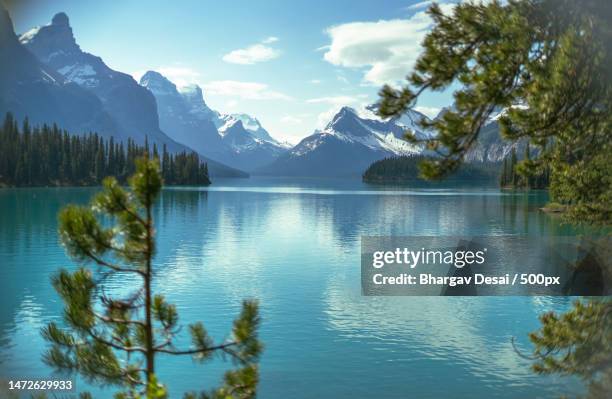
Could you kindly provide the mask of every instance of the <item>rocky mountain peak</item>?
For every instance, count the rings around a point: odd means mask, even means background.
[[[178,91],[176,85],[169,80],[158,72],[154,71],[147,71],[141,78],[139,83],[148,89],[156,95],[177,95]]]
[[[352,136],[360,136],[367,133],[361,123],[356,110],[347,106],[343,106],[336,114],[328,124],[324,130],[333,131]]]
[[[65,53],[80,53],[80,48],[76,42],[72,29],[70,25],[68,16],[64,13],[60,12],[53,17],[50,24],[40,27],[36,27],[21,35],[19,39],[23,45],[27,45],[30,50],[36,54],[40,54],[45,53],[48,49],[52,48]]]
[[[58,12],[60,13],[55,14],[53,18],[52,19],[51,25],[57,26],[70,27],[69,23],[69,19],[66,13],[62,12]]]
[[[204,103],[203,93],[201,87],[196,84],[193,84],[180,88],[180,92],[186,100],[190,103],[195,104]]]
[[[355,109],[351,107],[347,106],[342,106],[337,115],[338,116],[345,117],[350,115],[355,116],[357,113]]]
[[[229,134],[246,133],[246,129],[245,129],[242,121],[238,119],[232,119],[227,123],[219,130],[221,135],[225,136]]]

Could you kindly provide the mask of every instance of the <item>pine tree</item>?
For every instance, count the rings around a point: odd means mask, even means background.
[[[105,165],[106,161],[104,151],[104,143],[101,138],[99,144],[97,145],[94,168],[94,174],[96,182],[102,181],[105,175]]]
[[[507,158],[504,158],[503,162],[502,171],[500,177],[500,187],[506,187],[508,183],[508,178],[507,173],[508,165]]]
[[[21,131],[11,114],[7,114],[5,122],[0,129],[0,185],[18,186],[73,185],[100,185],[105,176],[115,175],[122,184],[134,167],[134,161],[136,157],[146,153],[145,147],[139,147],[130,138],[127,142],[127,154],[123,142],[116,143],[112,137],[108,141],[96,134],[85,136],[72,136],[55,125],[51,128],[47,125],[31,127],[28,120],[24,120]],[[176,167],[172,161],[164,146],[163,167],[163,177],[166,184],[174,184],[209,185],[210,181],[204,170],[205,163],[200,161],[198,154],[184,152],[176,155]],[[154,142],[152,158],[158,159],[157,146]]]
[[[507,110],[498,120],[502,137],[515,142],[524,138],[536,147],[537,157],[523,160],[518,171],[537,170],[549,178],[551,199],[567,206],[566,220],[575,223],[586,223],[606,229],[612,222],[612,73],[612,30],[610,26],[612,2],[605,0],[518,0],[506,2],[464,2],[454,6],[452,13],[446,13],[435,3],[428,9],[434,25],[423,41],[423,50],[405,87],[398,89],[388,86],[382,87],[378,113],[385,117],[397,117],[416,105],[419,96],[427,90],[442,90],[456,84],[461,86],[454,94],[454,107],[435,121],[421,120],[420,126],[437,131],[435,138],[425,140],[427,147],[438,155],[420,164],[422,173],[430,179],[442,178],[459,167],[468,151],[476,145],[482,128],[493,113],[501,107]],[[603,297],[600,301],[577,302],[571,311],[560,317],[543,316],[541,332],[532,335],[536,372],[572,374],[582,377],[593,389],[592,397],[606,397],[612,388],[611,331],[611,300]],[[407,139],[418,141],[412,134]]]
[[[153,150],[152,155],[153,159],[157,159],[159,162],[159,156],[157,146],[155,142],[153,145]]]
[[[176,349],[174,341],[179,329],[177,307],[166,302],[163,295],[153,293],[152,284],[154,277],[155,233],[153,221],[153,207],[162,185],[158,161],[141,158],[136,161],[136,172],[129,180],[130,192],[123,190],[115,178],[105,178],[102,192],[95,197],[90,207],[68,206],[61,211],[59,232],[62,241],[71,257],[80,263],[92,262],[101,269],[98,274],[83,266],[73,273],[62,269],[53,279],[53,285],[65,303],[65,329],[52,322],[43,331],[43,335],[53,345],[44,357],[44,361],[63,372],[77,372],[93,383],[120,385],[124,390],[116,398],[135,398],[143,394],[148,398],[166,398],[166,390],[155,377],[157,354],[192,356],[197,362],[206,360],[216,353],[229,355],[240,367],[226,374],[223,387],[209,393],[202,394],[201,398],[254,397],[258,380],[257,361],[262,349],[258,336],[259,316],[257,302],[244,300],[241,313],[235,321],[231,337],[216,345],[200,322],[189,325],[193,347],[186,349]],[[105,289],[106,282],[113,278],[128,278],[132,276],[139,280],[138,287],[130,294],[120,297],[110,297]],[[104,226],[98,217],[117,222],[114,226]]]
[[[548,145],[547,151],[537,151],[538,157],[527,162],[524,168],[541,169],[548,164],[550,168],[550,193],[553,200],[567,205],[566,218],[571,221],[604,224],[612,224],[612,73],[612,32],[609,21],[612,14],[612,2],[603,0],[576,1],[572,0],[519,0],[506,2],[463,2],[453,7],[452,13],[445,13],[435,2],[428,11],[433,20],[433,28],[423,40],[423,51],[418,59],[405,87],[398,89],[388,86],[382,87],[378,113],[385,117],[396,117],[415,105],[420,94],[428,90],[442,90],[456,83],[460,87],[454,94],[454,107],[434,121],[420,120],[421,127],[437,130],[437,136],[426,140],[427,147],[438,155],[421,164],[422,173],[429,178],[442,178],[460,166],[467,152],[478,142],[480,132],[493,113],[502,108],[507,110],[498,120],[502,136],[511,141],[526,139],[539,150]],[[418,141],[414,136],[408,135],[411,140]]]
[[[525,188],[532,188],[533,184],[532,175],[534,171],[527,171],[523,173],[521,173],[521,175],[523,179],[523,184]],[[525,147],[525,152],[523,162],[524,160],[523,165],[528,164],[530,160],[530,147],[528,142]]]
[[[167,149],[166,144],[163,145],[162,156],[162,176],[165,181],[168,177],[169,161],[169,155]]]
[[[510,167],[511,175],[511,180],[513,188],[518,186],[519,176],[516,172],[517,159],[516,150],[513,146],[511,153]]]
[[[537,374],[551,374],[576,375],[586,382],[588,390],[587,398],[598,399],[609,398],[612,386],[612,369],[610,365],[612,361],[612,301],[605,299],[601,301],[576,301],[572,310],[562,315],[548,312],[539,317],[542,325],[540,330],[530,334],[530,338],[534,345],[534,355],[528,358],[534,361],[532,368]]]

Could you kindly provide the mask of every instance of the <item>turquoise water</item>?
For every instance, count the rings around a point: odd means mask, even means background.
[[[365,235],[529,235],[534,237],[569,234],[568,229],[536,209],[546,201],[545,193],[516,194],[500,193],[498,189],[380,187],[353,181],[305,179],[296,181],[256,178],[245,180],[217,180],[210,188],[171,188],[164,190],[155,213],[158,232],[156,289],[177,305],[182,322],[202,320],[214,338],[224,339],[244,297],[260,299],[263,322],[260,335],[266,346],[261,363],[260,398],[353,398],[362,397],[415,398],[489,398],[550,398],[581,391],[578,381],[567,378],[534,376],[527,361],[515,354],[510,339],[516,337],[520,348],[529,351],[527,334],[538,327],[538,314],[551,310],[563,311],[572,303],[569,298],[531,297],[362,297],[360,290],[360,236]],[[42,325],[61,318],[62,306],[48,280],[60,267],[75,268],[58,243],[56,213],[66,203],[85,203],[97,189],[85,188],[0,189],[0,377],[48,377],[51,372],[39,358],[46,345],[39,332]],[[187,358],[159,357],[158,377],[169,386],[172,398],[189,390],[208,389],[217,385],[228,364],[219,359],[200,365]],[[116,281],[113,290],[123,292],[131,281]],[[112,390],[96,390],[96,398],[110,398]],[[85,382],[78,380],[78,389],[86,388]]]

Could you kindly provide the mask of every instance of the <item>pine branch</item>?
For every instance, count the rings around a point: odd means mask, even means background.
[[[125,347],[127,346],[117,344],[111,341],[109,341],[97,335],[91,330],[87,330],[88,335],[95,340],[114,349],[130,353],[133,352],[146,353],[146,349],[142,347]]]
[[[127,324],[144,326],[143,322],[139,320],[132,320],[120,319],[104,316],[100,314],[94,312],[95,316],[102,321],[110,323],[121,324]]]
[[[206,348],[202,348],[187,350],[173,350],[161,348],[154,351],[159,352],[174,355],[189,355],[200,354],[220,350],[224,350],[231,347],[240,344],[236,341],[226,343]]]
[[[140,275],[144,277],[145,276],[144,272],[138,269],[121,267],[111,263],[107,262],[95,255],[85,248],[79,247],[84,253],[96,263],[101,266],[109,268],[117,272],[131,273],[135,273]]]

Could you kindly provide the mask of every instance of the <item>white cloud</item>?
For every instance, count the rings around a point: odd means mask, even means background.
[[[302,119],[290,115],[286,115],[281,118],[280,121],[281,122],[288,125],[298,125],[302,123],[303,122]]]
[[[234,100],[230,100],[225,103],[225,107],[229,109],[235,109],[237,107],[238,103],[238,101]]]
[[[268,61],[276,58],[280,55],[280,51],[267,45],[277,42],[279,40],[277,37],[271,36],[258,43],[243,49],[234,50],[226,54],[222,57],[223,61],[230,63],[245,65],[251,65],[260,62]]]
[[[412,10],[426,8],[430,6],[433,2],[432,0],[425,0],[427,1],[422,1],[414,4],[407,7],[408,10]]]
[[[337,76],[337,80],[345,84],[350,84],[348,79],[343,75],[342,74],[338,74]]]
[[[406,19],[380,20],[376,22],[353,22],[330,27],[325,32],[332,38],[329,47],[324,54],[324,59],[334,65],[352,68],[365,68],[364,82],[378,86],[385,83],[393,84],[405,78],[412,68],[414,63],[421,51],[421,42],[433,22],[423,9]],[[440,4],[443,11],[452,10],[453,4]]]
[[[338,106],[347,105],[352,104],[358,102],[358,98],[350,96],[328,96],[324,97],[313,98],[305,101],[308,103],[323,103]]]
[[[423,113],[425,115],[430,118],[433,118],[438,115],[442,108],[438,107],[417,106],[413,108],[419,112]]]
[[[161,67],[156,70],[178,86],[178,87],[182,87],[196,82],[200,79],[201,75],[200,73],[193,69],[188,67],[182,67],[178,66],[172,67]]]
[[[239,98],[245,100],[290,100],[290,97],[280,92],[270,89],[267,84],[256,82],[248,82],[228,80],[224,80],[222,81],[212,81],[203,85],[204,90],[211,94]]]
[[[314,79],[310,80],[310,83],[315,84],[320,84],[321,82],[321,80],[317,79]]]
[[[263,44],[270,44],[279,41],[279,38],[274,36],[270,36],[262,41]]]

